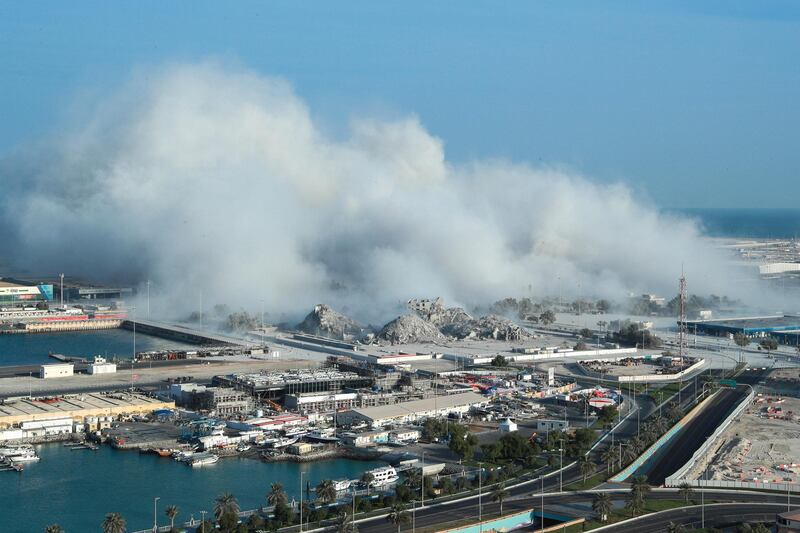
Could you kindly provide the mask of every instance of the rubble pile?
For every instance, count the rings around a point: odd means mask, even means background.
[[[355,337],[359,337],[365,334],[365,327],[354,320],[332,309],[328,306],[324,304],[318,304],[314,308],[297,327],[296,329],[309,334],[318,335],[341,340],[347,340]]]
[[[530,334],[520,326],[509,319],[496,315],[488,315],[476,320],[472,319],[453,322],[442,327],[441,331],[446,335],[460,339],[490,339],[508,341],[516,341],[530,337]]]
[[[402,344],[420,342],[434,342],[440,340],[444,340],[445,337],[435,325],[416,314],[406,314],[398,317],[385,325],[377,334],[377,338],[395,344]]]

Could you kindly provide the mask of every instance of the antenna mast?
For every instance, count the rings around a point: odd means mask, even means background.
[[[687,296],[686,279],[683,270],[680,278],[679,309],[679,318],[678,322],[679,326],[679,352],[681,369],[683,368],[684,358],[687,354],[688,348],[688,335],[686,311]]]

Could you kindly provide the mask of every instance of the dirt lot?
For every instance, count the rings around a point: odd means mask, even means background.
[[[730,426],[697,466],[690,473],[688,477],[695,479],[702,477],[713,479],[734,481],[797,482],[800,477],[800,414],[800,400],[792,398],[783,398],[762,396],[736,421]]]

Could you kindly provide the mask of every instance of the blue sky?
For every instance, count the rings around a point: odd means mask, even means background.
[[[372,114],[392,116],[416,113],[428,130],[444,139],[449,160],[459,162],[491,157],[568,166],[601,181],[623,181],[665,206],[794,207],[800,190],[800,4],[793,1],[738,1],[634,2],[296,2],[0,2],[0,154],[54,131],[65,123],[65,111],[76,101],[91,101],[124,81],[134,68],[218,56],[265,74],[286,77],[321,120],[335,128],[353,115]]]

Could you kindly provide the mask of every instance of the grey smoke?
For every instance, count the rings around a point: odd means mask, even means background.
[[[43,272],[67,272],[111,280],[153,280],[162,311],[197,309],[200,290],[208,306],[219,301],[257,311],[263,299],[269,312],[303,314],[318,301],[345,308],[363,320],[382,320],[396,313],[397,304],[411,297],[443,296],[448,305],[477,305],[508,296],[555,294],[617,297],[633,290],[675,294],[682,263],[693,282],[692,291],[732,294],[719,275],[724,261],[701,242],[698,227],[688,220],[660,214],[654,205],[620,184],[597,184],[571,171],[502,161],[447,162],[444,141],[427,132],[416,116],[395,120],[357,118],[341,138],[325,132],[287,82],[214,62],[141,70],[128,84],[73,120],[73,126],[34,147],[18,151],[2,160],[2,238],[19,253],[9,259]]]

